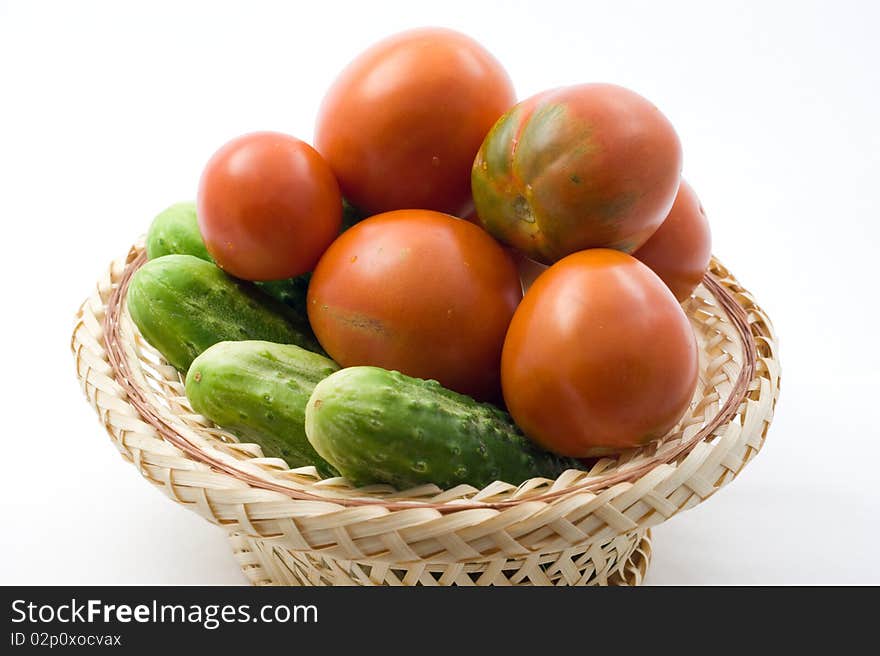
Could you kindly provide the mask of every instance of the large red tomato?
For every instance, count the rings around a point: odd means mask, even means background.
[[[401,33],[379,42],[356,58],[338,77],[323,100],[316,126],[315,144],[335,172],[344,194],[355,206],[369,214],[398,209],[425,208],[461,216],[470,202],[470,169],[480,144],[495,121],[516,101],[511,81],[498,61],[473,39],[449,29],[425,28]]]
[[[472,172],[473,197],[480,220],[490,233],[535,260],[549,264],[573,252],[594,247],[608,247],[631,253],[644,243],[660,225],[673,204],[680,179],[682,154],[679,140],[670,122],[650,102],[628,89],[608,84],[585,84],[543,92],[516,105],[498,121],[487,136],[475,160]]]
[[[425,210],[403,210],[372,216],[344,232],[324,254],[312,276],[307,297],[309,320],[322,346],[341,366],[372,365],[397,370],[415,377],[436,379],[448,388],[485,400],[500,399],[500,358],[507,327],[522,294],[518,272],[509,254],[479,227],[452,216]]]
[[[651,238],[634,253],[635,257],[650,267],[669,287],[679,301],[686,300],[701,281],[711,258],[711,235],[708,221],[699,199],[689,184],[682,180],[673,206],[668,216]]]
[[[698,352],[694,334],[683,310],[664,283],[649,268],[631,256],[615,250],[595,249],[579,252],[562,259],[539,276],[524,297],[511,322],[503,350],[502,379],[504,398],[511,415],[529,437],[549,450],[568,456],[585,457],[637,446],[666,434],[684,414],[694,393],[698,374]]]
[[[307,144],[291,136],[273,132],[258,132],[236,138],[226,144],[211,157],[200,179],[197,202],[199,228],[209,252],[219,266],[234,276],[249,280],[272,280],[292,277],[312,270],[323,252],[339,232],[342,214],[342,200],[338,185],[331,170],[317,151]]]

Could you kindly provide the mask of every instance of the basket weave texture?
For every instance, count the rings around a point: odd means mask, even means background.
[[[586,471],[568,471],[555,480],[533,479],[515,487],[498,481],[481,490],[463,484],[447,491],[430,485],[400,492],[387,486],[354,488],[341,478],[321,480],[313,467],[290,469],[282,460],[264,457],[258,445],[243,443],[194,412],[187,401],[181,376],[141,337],[124,307],[129,276],[146,260],[141,241],[109,268],[78,312],[71,343],[82,388],[118,450],[150,482],[172,498],[224,529],[246,577],[254,584],[321,585],[632,585],[641,583],[651,558],[650,528],[706,499],[736,476],[763,446],[778,394],[779,371],[776,340],[771,323],[749,293],[714,258],[704,281],[684,305],[700,347],[700,378],[691,406],[678,426],[657,443],[598,460]]]

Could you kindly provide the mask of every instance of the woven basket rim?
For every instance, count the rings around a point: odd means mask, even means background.
[[[431,501],[409,500],[399,497],[389,499],[367,495],[347,497],[330,496],[319,490],[313,492],[291,488],[232,465],[226,460],[218,458],[191,441],[163,419],[161,412],[155,411],[140,388],[133,382],[120,329],[130,277],[147,259],[141,244],[132,247],[118,281],[108,299],[103,319],[103,340],[113,377],[126,393],[128,402],[137,410],[142,419],[153,427],[161,437],[193,459],[243,482],[251,487],[278,492],[296,500],[328,502],[343,507],[378,506],[390,511],[409,509],[431,509],[443,513],[477,509],[504,510],[524,503],[557,501],[561,498],[582,492],[595,492],[622,483],[630,483],[641,478],[657,467],[675,462],[685,456],[699,443],[713,438],[720,428],[735,418],[748,394],[750,385],[755,377],[758,354],[756,336],[773,340],[772,330],[762,322],[751,322],[747,311],[722,281],[721,277],[733,279],[724,267],[714,258],[702,282],[734,327],[742,348],[743,357],[739,372],[729,395],[718,412],[693,435],[673,448],[658,452],[637,465],[624,470],[593,476],[577,483],[559,486],[553,485],[550,490],[526,497],[491,501],[468,499],[455,499],[451,501]]]

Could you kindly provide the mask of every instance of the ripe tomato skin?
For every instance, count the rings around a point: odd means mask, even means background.
[[[640,445],[664,435],[682,416],[692,399],[698,376],[698,353],[695,337],[685,313],[665,284],[646,266],[628,254],[608,249],[594,249],[575,253],[557,262],[537,278],[520,304],[509,327],[502,355],[502,387],[508,410],[527,435],[548,450],[574,457],[594,456]]]
[[[571,253],[589,248],[604,247],[633,252],[653,234],[670,210],[678,187],[682,163],[681,145],[672,124],[650,102],[628,89],[608,84],[585,84],[544,91],[516,105],[496,123],[482,144],[472,169],[472,194],[480,220],[491,234],[537,261],[550,264]]]
[[[483,400],[500,400],[500,354],[509,322],[522,295],[518,272],[509,254],[482,229],[461,219],[428,210],[403,210],[372,216],[346,231],[328,248],[312,275],[307,297],[308,315],[315,333],[324,349],[342,366],[371,365],[397,370],[412,376],[435,379],[445,386]]]
[[[635,257],[650,267],[669,287],[679,302],[685,301],[701,281],[711,259],[711,234],[709,224],[699,199],[689,184],[682,180],[673,206],[668,216],[651,238],[634,253]]]
[[[230,140],[211,157],[201,176],[197,199],[197,213],[200,231],[210,254],[221,268],[239,278],[262,281],[289,278],[312,270],[323,252],[339,232],[342,215],[342,198],[332,171],[317,151],[304,142],[291,136],[274,132],[255,132]]]
[[[484,137],[495,121],[516,101],[510,79],[498,61],[472,38],[448,29],[422,28],[394,35],[367,49],[343,70],[324,97],[315,129],[315,144],[335,172],[344,194],[354,205],[369,214],[399,209],[424,208],[461,216],[470,201],[470,167]]]

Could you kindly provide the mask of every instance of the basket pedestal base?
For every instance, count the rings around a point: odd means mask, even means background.
[[[254,585],[329,586],[418,585],[615,585],[634,586],[642,583],[651,558],[650,530],[641,530],[619,536],[604,544],[589,544],[559,552],[536,554],[523,558],[499,558],[480,561],[452,563],[390,563],[379,561],[342,560],[317,552],[292,551],[272,541],[231,533],[229,537],[236,558],[249,582]]]

